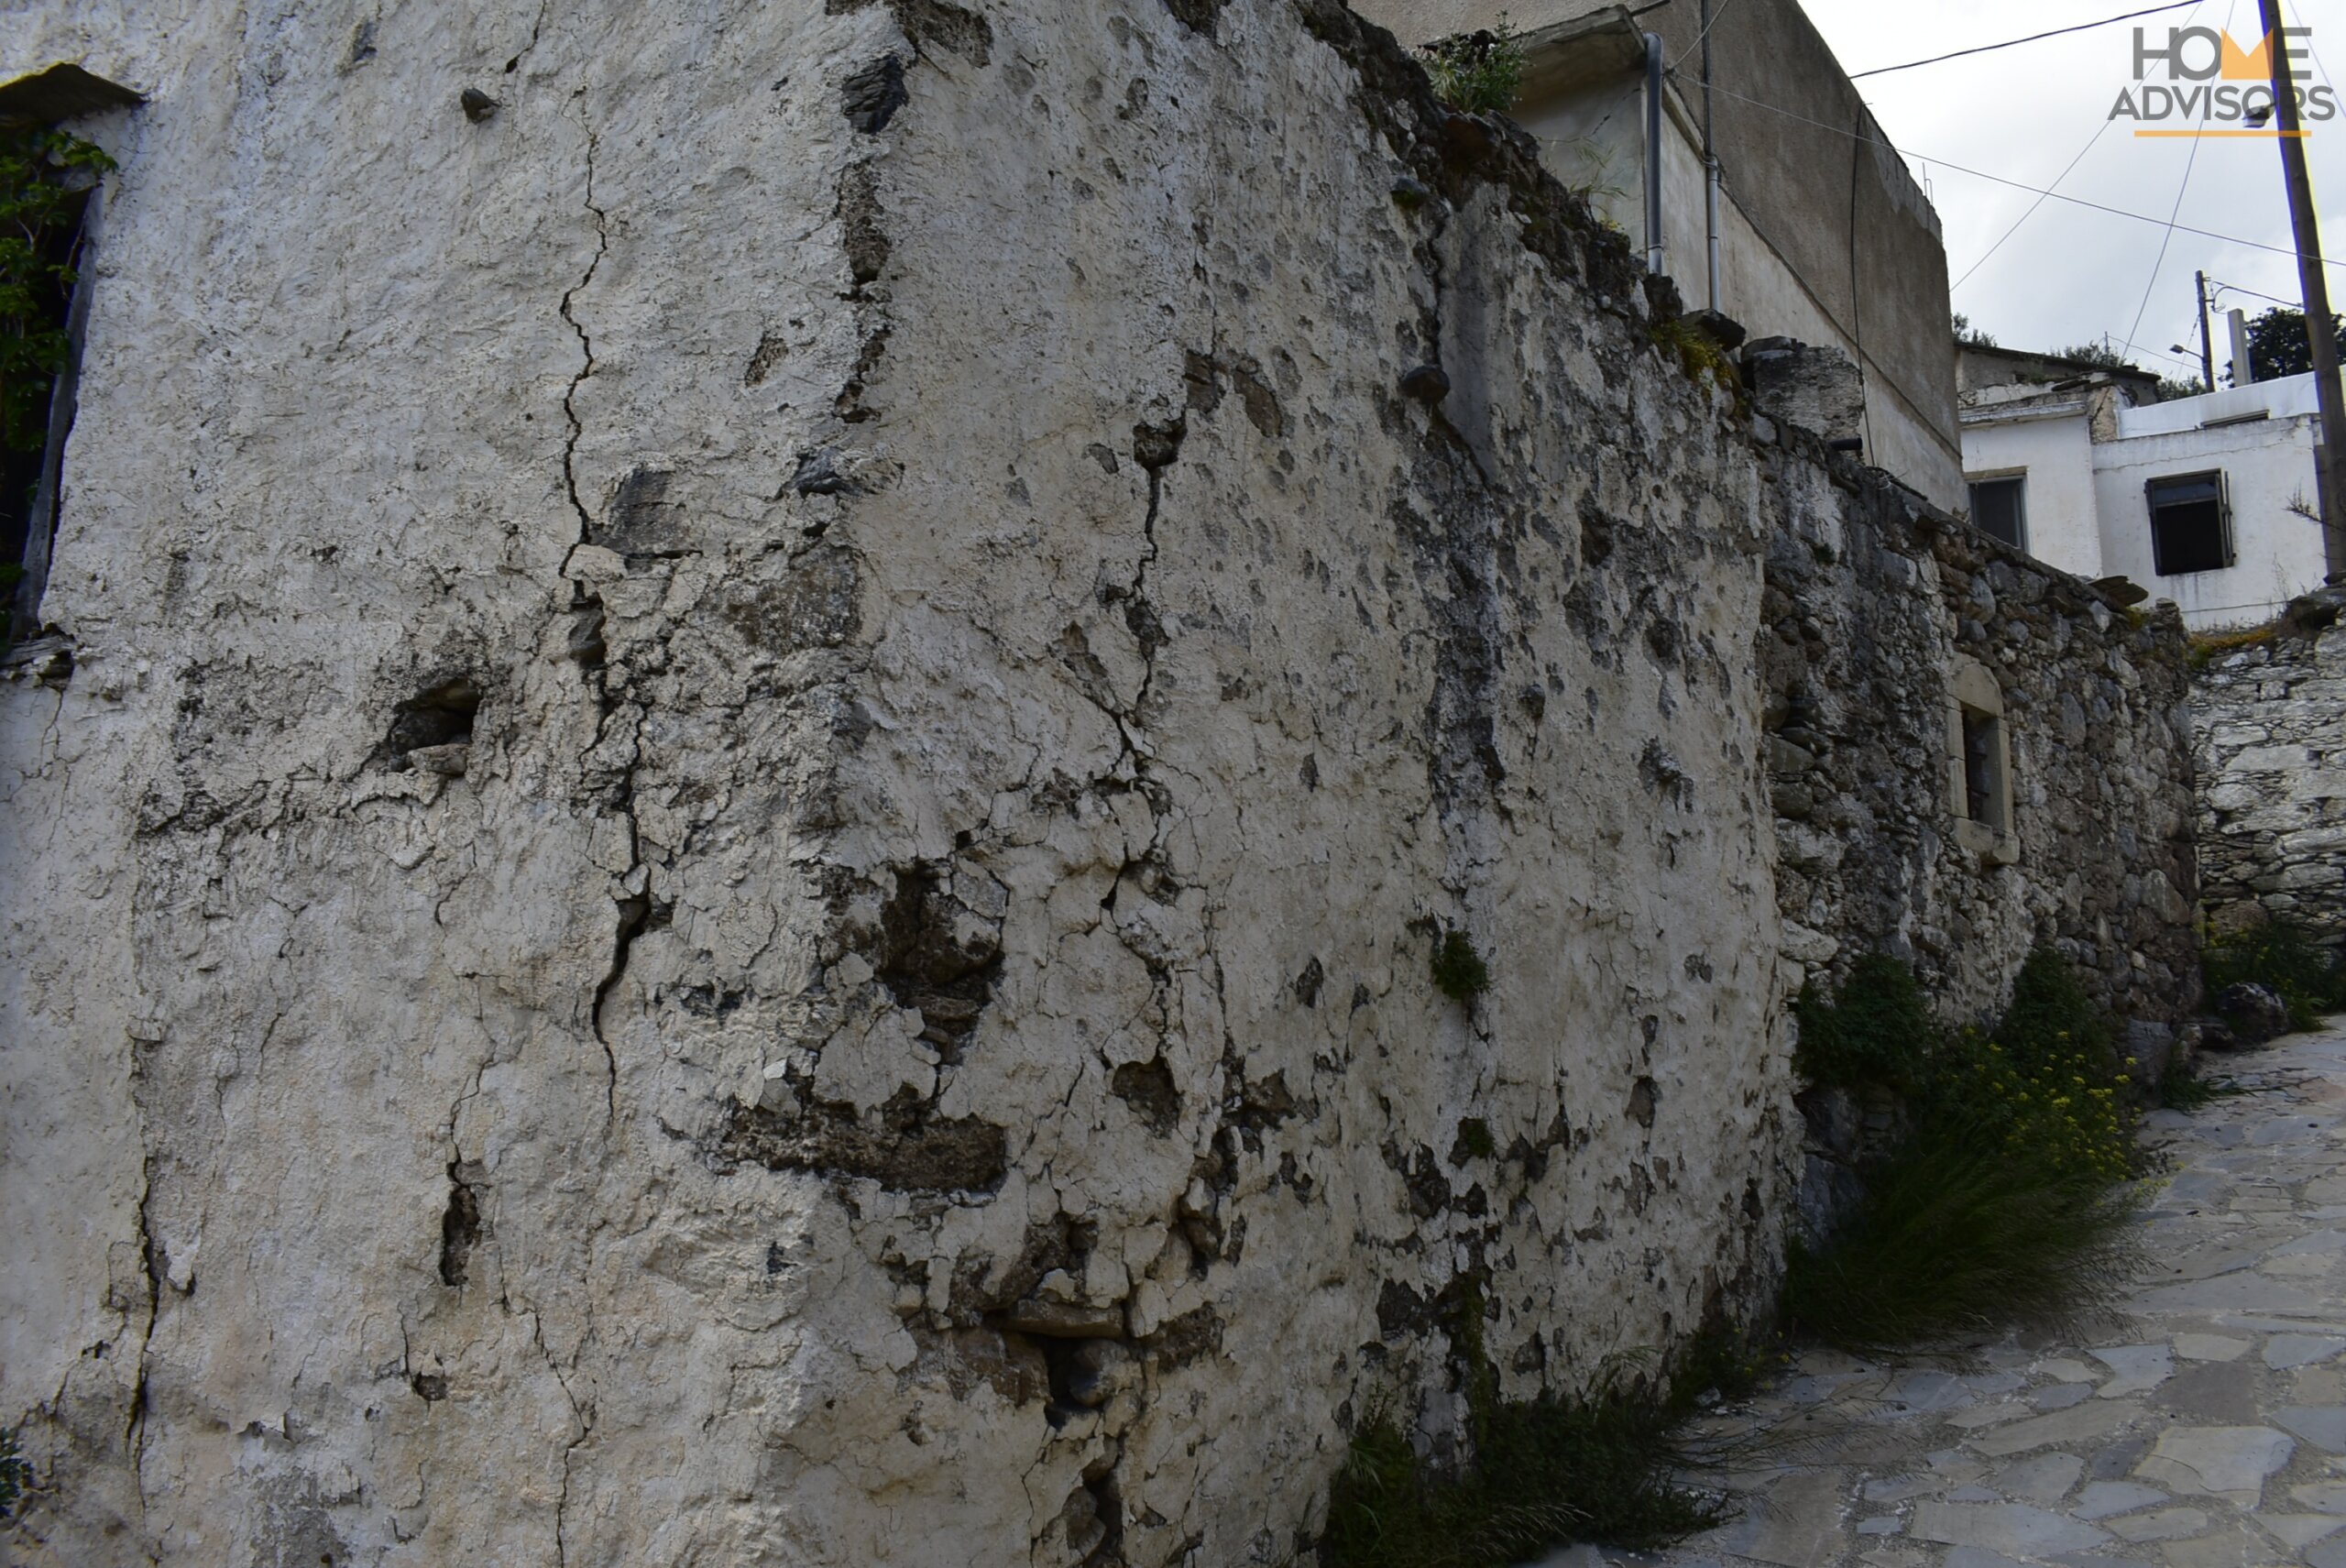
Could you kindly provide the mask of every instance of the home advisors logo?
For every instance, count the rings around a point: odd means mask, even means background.
[[[2294,82],[2302,82],[2310,60],[2310,27],[2283,27],[2260,39],[2253,49],[2242,49],[2227,32],[2203,26],[2168,27],[2164,46],[2154,43],[2144,27],[2132,29],[2133,87],[2121,89],[2109,118],[2138,122],[2133,134],[2139,137],[2267,137],[2310,135],[2310,125],[2336,118],[2340,106],[2330,85],[2297,86],[2294,93],[2300,129],[2287,134],[2270,125],[2275,106],[2271,49],[2282,49]],[[2154,67],[2163,67],[2164,80],[2154,80]]]

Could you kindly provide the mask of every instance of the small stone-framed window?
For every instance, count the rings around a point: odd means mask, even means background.
[[[2025,470],[1971,478],[1968,484],[1970,510],[1975,525],[2003,543],[2023,550],[2027,548],[2025,508]]]
[[[2235,563],[2224,474],[2219,470],[2153,478],[2146,483],[2146,501],[2152,529],[2155,575],[2165,576],[2223,569]]]
[[[2014,828],[2011,753],[2001,687],[1993,673],[1977,661],[1958,657],[1950,685],[1946,719],[1948,795],[1958,846],[1990,864],[2011,864],[2018,859],[2019,841]]]

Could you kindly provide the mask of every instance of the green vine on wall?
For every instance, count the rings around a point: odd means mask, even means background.
[[[116,168],[112,159],[98,146],[51,127],[36,126],[0,131],[0,445],[15,451],[38,451],[46,440],[50,389],[69,360],[70,342],[59,300],[69,297],[77,275],[64,256],[70,255],[69,231],[79,220],[82,193],[93,179]]]

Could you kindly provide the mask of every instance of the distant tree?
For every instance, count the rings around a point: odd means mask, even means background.
[[[1957,344],[1966,346],[1990,348],[1998,346],[1996,339],[1984,330],[1973,327],[1967,314],[1956,312],[1952,316],[1953,334]]]
[[[2163,401],[2199,395],[2210,389],[2196,379],[2161,377],[2156,387],[2157,400]]]
[[[2110,369],[2139,370],[2105,342],[2089,342],[2086,344],[2054,350],[2054,356],[2088,365]]]
[[[2250,364],[2255,379],[2263,381],[2311,371],[2311,348],[2303,311],[2276,304],[2247,323]],[[2337,314],[2332,314],[2333,332],[2346,332]]]

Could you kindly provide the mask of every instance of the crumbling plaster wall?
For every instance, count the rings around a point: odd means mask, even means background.
[[[2206,911],[2220,928],[2229,929],[2261,916],[2287,919],[2331,945],[2346,943],[2346,625],[2340,622],[2346,589],[2330,587],[2294,600],[2265,641],[2214,653],[2191,679],[2199,781],[2199,842]]]
[[[2154,1071],[2199,985],[2190,912],[2197,895],[2186,641],[2172,606],[2130,614],[2085,582],[2030,558],[1837,456],[1826,458],[1803,433],[1788,432],[1767,463],[1768,488],[1784,502],[1768,553],[1765,624],[1760,639],[1786,957],[1832,979],[1862,952],[1881,949],[1908,961],[1956,1020],[1981,1021],[1997,1012],[2031,944],[2052,942],[2101,1001],[2131,1024],[2131,1039]],[[1951,684],[1967,661],[1998,687],[2011,775],[2010,838],[1992,852],[1959,824],[1947,719]]]
[[[117,152],[49,615],[64,637],[5,686],[9,1226],[4,1398],[41,1482],[16,1548],[30,1563],[1221,1563],[1278,1559],[1306,1532],[1353,1416],[1391,1397],[1446,1444],[1460,1406],[1450,1333],[1471,1301],[1509,1390],[1561,1386],[1761,1293],[1792,1174],[1757,675],[1762,488],[1729,406],[1650,345],[1628,258],[1504,137],[1442,122],[1397,53],[1324,0],[353,8],[37,6],[4,44],[12,71],[74,57],[152,100],[103,131]],[[1433,991],[1427,954],[1446,927],[1470,932],[1496,979],[1471,1007]],[[1401,392],[1403,372],[1439,360],[1453,386],[1439,414]]]

